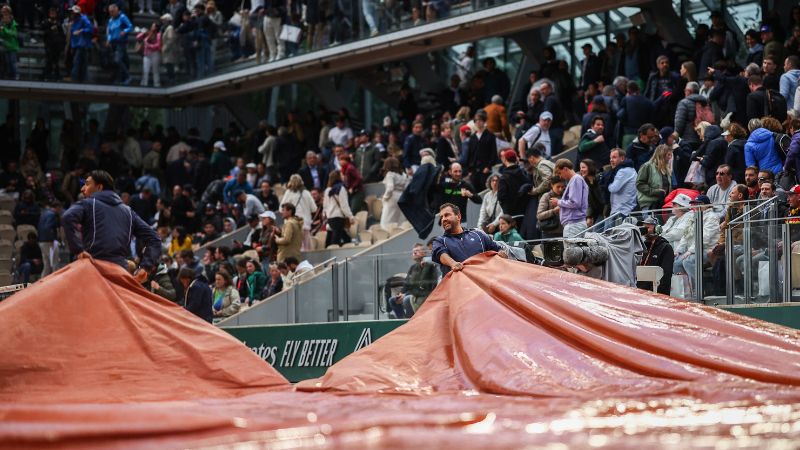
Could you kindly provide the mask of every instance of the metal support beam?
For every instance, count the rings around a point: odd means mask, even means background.
[[[641,9],[647,23],[654,24],[658,30],[660,37],[669,42],[691,48],[693,40],[687,29],[684,21],[675,11],[671,2],[656,0],[641,5]]]
[[[743,224],[744,228],[743,233],[743,245],[744,251],[743,255],[744,265],[743,263],[744,297],[745,303],[750,303],[752,300],[752,250],[751,237],[752,229],[750,220],[745,220]],[[744,214],[747,219],[751,219],[749,216],[750,207],[749,203],[745,203],[744,210]]]
[[[725,231],[725,236],[726,240],[725,251],[726,293],[726,304],[730,305],[734,304],[735,294],[735,264],[733,248],[733,238],[732,227],[728,226]]]

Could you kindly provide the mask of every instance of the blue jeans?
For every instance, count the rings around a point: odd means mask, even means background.
[[[687,256],[680,255],[674,259],[673,274],[679,274],[685,272],[689,279],[692,290],[696,290],[697,282],[695,271],[696,269],[696,255],[692,253]],[[703,264],[708,261],[708,255],[704,250],[703,255]]]
[[[400,319],[405,318],[411,318],[414,314],[414,310],[412,305],[413,295],[403,295],[401,303],[397,303],[397,297],[392,297],[389,299],[389,303],[393,312],[395,313],[396,318]]]
[[[211,52],[211,44],[208,38],[200,38],[198,46],[196,50],[196,69],[197,77],[201,78],[210,74],[213,69],[213,64]]]
[[[18,270],[19,277],[21,282],[26,284],[29,283],[30,277],[33,270],[33,266],[31,262],[24,262],[19,265]]]
[[[88,48],[74,48],[73,64],[72,68],[71,77],[74,82],[85,82],[88,76]]]
[[[126,83],[131,79],[128,71],[129,63],[126,44],[125,42],[112,42],[111,45],[113,58],[113,62],[116,67],[116,71],[113,82]]]

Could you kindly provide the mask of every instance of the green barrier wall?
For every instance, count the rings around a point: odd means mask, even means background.
[[[793,304],[788,304],[743,305],[721,306],[725,310],[792,328],[800,329],[800,304]]]
[[[328,367],[354,352],[368,345],[406,322],[406,320],[372,321],[257,326],[228,327],[224,329],[253,350],[256,354],[274,367],[291,382],[322,376]],[[721,307],[729,311],[800,330],[800,304],[754,305],[738,305]]]
[[[224,329],[253,350],[256,354],[274,367],[291,382],[322,376],[328,367],[350,354],[368,345],[406,322],[405,320],[386,320],[384,321],[372,321],[256,326],[229,327]]]

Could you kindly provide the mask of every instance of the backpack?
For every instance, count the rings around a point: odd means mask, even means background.
[[[782,133],[773,133],[774,142],[778,154],[781,159],[782,163],[785,163],[786,158],[790,144],[792,139],[789,135]]]
[[[765,93],[766,97],[765,108],[764,115],[774,117],[782,123],[787,119],[787,111],[788,109],[786,100],[778,91],[767,89]]]
[[[699,123],[704,121],[711,124],[715,124],[715,118],[712,110],[708,101],[705,102],[695,101],[695,116],[693,126],[695,129],[699,124]]]

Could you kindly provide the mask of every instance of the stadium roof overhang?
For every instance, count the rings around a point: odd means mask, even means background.
[[[0,96],[6,98],[47,101],[69,101],[125,104],[143,106],[180,107],[222,101],[227,97],[241,95],[271,87],[354,70],[368,66],[401,59],[418,54],[489,37],[506,35],[574,17],[640,3],[641,0],[598,1],[594,0],[523,0],[419,26],[345,44],[274,62],[227,72],[171,87],[155,88],[104,85],[3,80],[0,84]]]

